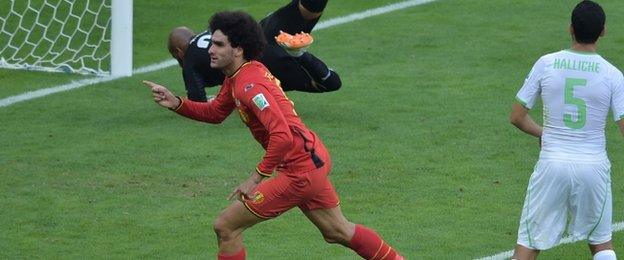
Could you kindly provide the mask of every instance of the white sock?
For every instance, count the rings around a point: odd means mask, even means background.
[[[616,260],[617,258],[615,252],[612,250],[603,250],[598,252],[593,256],[593,260]]]

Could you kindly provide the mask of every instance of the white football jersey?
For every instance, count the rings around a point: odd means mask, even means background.
[[[539,95],[543,103],[543,126],[541,158],[575,161],[600,160],[606,158],[605,137],[605,128],[607,116],[611,107],[615,121],[624,118],[624,79],[621,72],[598,54],[568,50],[564,50],[542,56],[535,64],[516,96],[517,100],[529,109],[533,108]]]

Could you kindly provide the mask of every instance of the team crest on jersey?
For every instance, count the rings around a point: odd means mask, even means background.
[[[250,199],[253,204],[259,204],[263,202],[264,200],[264,196],[261,192],[257,191],[252,195]]]
[[[269,107],[269,104],[265,97],[262,93],[260,93],[258,94],[252,98],[252,99],[254,103],[261,111],[267,107]]]
[[[252,88],[253,88],[254,85],[251,83],[249,84],[244,87],[244,91],[246,92]]]

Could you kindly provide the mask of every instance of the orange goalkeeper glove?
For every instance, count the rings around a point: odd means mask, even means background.
[[[313,42],[313,38],[310,34],[302,32],[292,35],[282,31],[281,30],[279,35],[275,37],[276,42],[288,53],[292,56],[297,57],[301,56],[306,50]]]

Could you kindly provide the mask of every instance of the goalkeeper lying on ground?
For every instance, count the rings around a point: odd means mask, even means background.
[[[341,87],[341,81],[337,73],[327,67],[325,63],[305,50],[313,41],[309,34],[319,19],[326,5],[327,0],[293,0],[292,2],[267,16],[260,22],[268,44],[260,60],[281,83],[281,87],[285,91],[293,90],[317,93],[335,91]],[[207,51],[211,44],[211,34],[207,31],[197,35],[186,27],[179,27],[172,30],[169,36],[169,51],[183,69],[183,76],[188,98],[194,101],[206,101],[207,99],[204,88],[216,86],[222,84],[224,77],[221,72],[210,67],[210,57]]]

